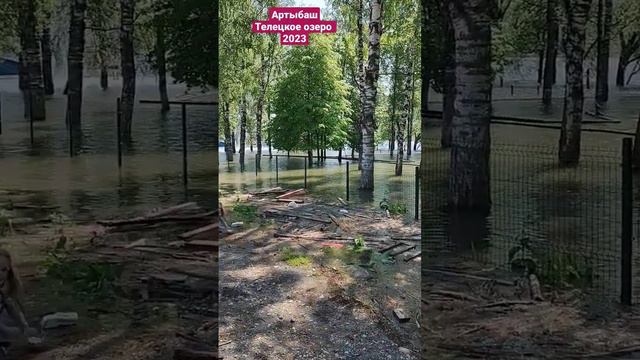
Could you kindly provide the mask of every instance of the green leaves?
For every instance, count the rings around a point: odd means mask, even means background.
[[[285,150],[311,150],[316,148],[316,141],[318,136],[326,135],[330,147],[337,148],[342,146],[346,143],[349,123],[350,105],[348,98],[349,87],[342,79],[342,73],[338,63],[339,55],[332,49],[335,36],[325,35],[311,36],[310,46],[295,47],[291,49],[284,60],[288,70],[276,87],[276,96],[274,100],[274,112],[276,116],[270,126],[273,144],[277,148]]]

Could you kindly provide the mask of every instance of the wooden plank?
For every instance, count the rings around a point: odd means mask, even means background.
[[[197,235],[214,230],[218,229],[220,224],[216,222],[187,232],[180,234],[178,237],[182,239],[187,239],[196,235]]]
[[[305,189],[298,189],[296,190],[290,191],[284,194],[277,196],[276,199],[282,199],[293,196],[294,195],[300,195],[305,194]]]
[[[217,249],[219,246],[219,242],[215,241],[205,240],[194,240],[184,244],[185,248],[208,251]]]
[[[409,253],[405,255],[404,260],[406,262],[410,261],[416,258],[420,257],[422,252],[421,251],[417,251],[415,252]]]
[[[348,206],[348,203],[343,200],[343,199],[339,197],[337,198],[340,203],[344,206]]]
[[[329,216],[334,223],[340,228],[341,228],[341,224],[339,222],[336,217],[331,214],[329,214]]]
[[[145,217],[151,218],[158,217],[170,214],[185,209],[195,207],[197,207],[197,203],[193,202],[189,202],[185,203],[174,206],[157,211],[152,212],[150,213],[146,216]]]
[[[283,202],[288,203],[292,202],[299,203],[304,203],[304,200],[298,199],[276,199],[277,202]]]
[[[394,257],[403,253],[407,251],[412,250],[416,248],[416,245],[413,245],[406,248],[402,249],[399,250],[389,254],[392,257]]]
[[[410,320],[410,317],[407,315],[406,314],[403,309],[397,308],[398,309],[394,309],[393,312],[397,319],[401,322],[406,322]]]
[[[386,247],[378,251],[381,253],[384,253],[395,248],[403,245],[407,245],[407,244],[400,242]]]
[[[129,219],[115,220],[102,220],[96,221],[96,223],[105,226],[118,226],[122,225],[145,224],[151,224],[161,222],[170,222],[189,221],[203,219],[217,214],[217,210],[205,213],[185,216],[176,216],[154,217],[138,217]]]

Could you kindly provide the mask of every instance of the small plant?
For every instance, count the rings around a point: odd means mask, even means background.
[[[579,287],[584,286],[592,286],[594,278],[594,270],[593,261],[591,258],[575,254],[558,251],[553,253],[552,255],[544,259],[543,264],[544,271],[541,277],[543,281],[552,285],[559,285],[563,286],[570,285]]]
[[[397,215],[406,214],[408,211],[407,207],[404,203],[398,202],[393,203],[389,204],[388,209],[389,213],[392,215]]]
[[[102,263],[90,263],[82,261],[71,261],[65,251],[54,250],[49,253],[43,265],[47,276],[73,288],[75,294],[84,295],[92,299],[104,299],[114,296],[115,282],[120,276],[121,269],[111,264]]]
[[[250,222],[254,220],[257,216],[257,207],[252,205],[248,205],[237,202],[233,205],[232,209],[234,217],[241,221]]]
[[[538,266],[533,256],[533,252],[531,248],[529,238],[522,234],[517,239],[518,244],[510,249],[508,255],[509,263],[512,271],[522,274],[537,274]]]
[[[354,245],[352,246],[352,250],[356,252],[360,252],[364,250],[366,247],[366,245],[363,237],[359,235],[354,240]]]
[[[311,260],[308,256],[297,253],[288,247],[281,248],[281,257],[282,261],[285,261],[288,265],[296,267],[303,266],[308,266],[311,264]]]

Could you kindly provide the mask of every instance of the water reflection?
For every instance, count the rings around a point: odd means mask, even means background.
[[[185,191],[182,179],[182,128],[180,108],[174,106],[169,113],[162,114],[159,105],[136,104],[132,129],[134,139],[123,147],[123,167],[118,170],[115,107],[120,88],[118,82],[111,82],[111,88],[105,91],[100,89],[97,79],[87,78],[83,101],[82,127],[73,129],[73,143],[74,157],[70,157],[69,130],[65,122],[66,98],[60,90],[46,101],[47,120],[34,123],[34,139],[31,145],[29,121],[23,118],[22,98],[17,89],[17,79],[0,80],[0,90],[2,94],[2,133],[0,137],[0,189],[27,191],[33,194],[30,201],[41,200],[48,205],[57,205],[62,212],[87,220],[98,217],[120,216],[124,206],[128,211],[141,211],[149,208],[182,202],[188,194],[191,201],[201,201],[212,207],[211,200],[217,197],[217,135],[213,126],[218,109],[212,106],[188,107],[188,153],[189,189]],[[157,87],[152,77],[138,80],[136,100],[158,98]],[[184,94],[185,88],[180,85],[169,85],[169,98],[175,98]],[[195,101],[212,101],[207,98]]]

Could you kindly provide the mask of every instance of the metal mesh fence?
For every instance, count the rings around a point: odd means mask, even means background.
[[[457,255],[512,270],[520,269],[523,264],[533,264],[543,283],[563,286],[568,285],[591,289],[603,295],[618,296],[620,287],[621,177],[619,152],[599,149],[583,150],[579,166],[570,168],[558,166],[558,152],[556,148],[492,144],[490,159],[492,208],[489,216],[464,215],[449,210],[448,202],[450,166],[450,150],[441,150],[437,140],[423,141],[423,152],[427,152],[424,175],[426,179],[426,227],[422,231],[428,256],[437,256],[445,252],[453,252]]]

